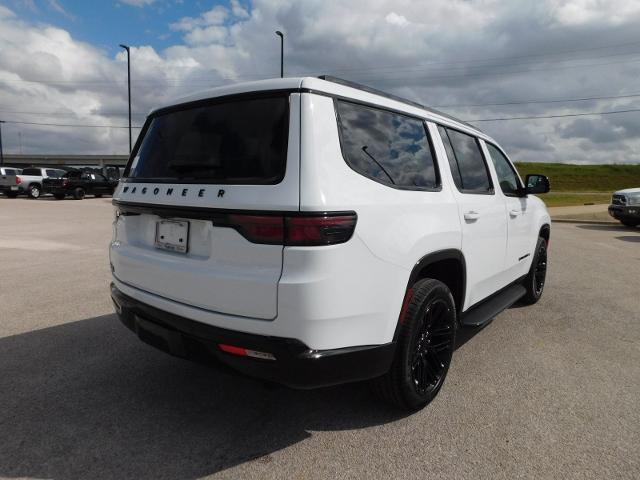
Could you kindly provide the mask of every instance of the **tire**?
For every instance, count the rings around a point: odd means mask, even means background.
[[[17,198],[18,194],[16,193],[15,193],[8,192],[4,194],[9,198],[10,198],[14,199]]]
[[[65,194],[57,193],[58,194],[54,194],[54,198],[57,200],[63,200],[65,198]]]
[[[636,227],[639,223],[635,221],[624,220],[626,221],[621,220],[621,222],[624,226],[632,228]]]
[[[96,198],[100,198],[104,195],[100,194],[94,194],[94,197]]]
[[[74,190],[73,194],[73,198],[76,200],[80,200],[84,199],[85,195],[85,191],[83,188],[79,187],[78,187]]]
[[[33,184],[28,186],[28,196],[33,199],[37,199],[41,196],[42,192],[41,186],[37,184]]]
[[[384,375],[371,381],[372,390],[385,401],[405,411],[416,411],[423,408],[436,396],[443,384],[450,365],[455,343],[457,320],[455,302],[448,287],[440,281],[432,279],[425,279],[417,282],[411,289],[413,293],[398,334],[395,356],[389,371]]]
[[[523,281],[523,285],[526,290],[526,294],[521,298],[520,303],[527,305],[532,305],[539,301],[543,293],[546,280],[546,275],[548,263],[547,254],[547,241],[543,238],[539,236],[537,243],[535,252],[531,267],[529,272]]]

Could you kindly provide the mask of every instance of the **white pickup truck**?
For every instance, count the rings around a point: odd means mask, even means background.
[[[25,194],[32,198],[39,198],[42,193],[42,184],[44,178],[59,178],[66,173],[64,170],[51,168],[24,168],[18,175],[15,168],[11,173],[7,167],[7,175],[3,174],[0,178],[0,192],[9,197],[14,198],[21,194]]]

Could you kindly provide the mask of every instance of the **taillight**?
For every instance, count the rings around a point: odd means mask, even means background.
[[[355,213],[354,214],[291,217],[285,218],[286,241],[285,245],[297,245],[301,246],[322,245],[327,245],[343,243],[350,239],[354,231],[357,219]]]
[[[277,215],[255,215],[233,214],[227,216],[224,220],[214,223],[220,226],[226,226],[234,228],[248,240],[254,243],[269,244],[276,244],[288,246],[310,246],[329,245],[343,243],[349,240],[353,234],[358,216],[354,213],[327,213],[317,214],[308,214],[283,216]]]
[[[62,184],[63,188],[64,187],[68,186],[69,182],[68,179],[63,179]]]
[[[22,182],[21,178],[18,176],[16,176],[16,184],[21,184]]]

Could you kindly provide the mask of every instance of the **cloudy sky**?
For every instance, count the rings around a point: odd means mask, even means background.
[[[166,100],[225,83],[273,77],[279,75],[279,41],[273,30],[286,32],[285,75],[331,74],[390,91],[440,109],[474,123],[498,140],[516,161],[546,161],[580,163],[639,163],[640,155],[640,2],[629,0],[545,0],[533,1],[451,0],[408,1],[348,0],[233,0],[226,2],[167,0],[125,0],[93,2],[62,0],[0,0],[0,115],[5,153],[84,153],[123,154],[128,152],[128,138],[127,125],[126,57],[117,44],[131,44],[132,68],[133,124],[140,125],[149,109]]]

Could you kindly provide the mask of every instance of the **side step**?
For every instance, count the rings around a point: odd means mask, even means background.
[[[516,302],[527,293],[525,287],[519,284],[513,284],[468,310],[462,314],[460,321],[462,325],[477,327],[483,325]]]

